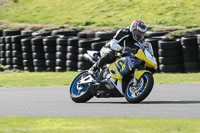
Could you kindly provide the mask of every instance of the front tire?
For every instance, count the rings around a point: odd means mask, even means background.
[[[153,87],[154,83],[153,75],[149,73],[144,73],[136,85],[133,84],[133,79],[130,79],[125,86],[125,97],[128,102],[133,103],[138,103],[144,100],[150,93]]]
[[[82,78],[89,75],[87,71],[83,71],[85,72],[80,73],[73,81],[70,87],[70,96],[73,101],[77,103],[84,103],[91,99],[93,96],[89,90],[88,90],[90,86],[89,84],[82,85],[78,85],[78,81],[79,83],[81,79]]]

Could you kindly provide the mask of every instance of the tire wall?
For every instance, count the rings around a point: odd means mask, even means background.
[[[33,31],[15,30],[0,30],[0,64],[7,66],[8,69],[18,69],[33,72],[49,71],[52,72],[77,71],[81,71],[89,69],[93,65],[84,59],[84,54],[89,50],[93,50],[98,51],[107,43],[112,39],[116,32],[88,32],[73,30],[71,31],[55,30],[48,32],[42,33],[38,33]],[[152,43],[153,50],[159,66],[157,72],[168,72],[172,73],[183,72],[200,72],[200,36],[186,36],[172,40],[164,37],[168,32],[166,31],[156,32],[148,31],[145,37],[145,41]]]

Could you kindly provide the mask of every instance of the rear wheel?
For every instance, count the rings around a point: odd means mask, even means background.
[[[81,79],[89,75],[87,71],[85,71],[81,73],[75,78],[70,87],[70,96],[73,101],[77,103],[82,103],[86,102],[92,98],[93,96],[89,90],[88,90],[90,85],[89,84],[85,84],[83,85],[79,84]]]
[[[127,85],[125,87],[125,97],[128,102],[133,103],[138,103],[145,99],[150,93],[152,89],[154,84],[154,80],[152,74],[148,73],[144,73],[140,79],[140,80],[137,81],[137,84],[134,84],[134,79],[130,79],[127,83]]]

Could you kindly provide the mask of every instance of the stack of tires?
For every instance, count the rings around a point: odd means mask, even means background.
[[[161,72],[170,72],[172,73],[183,72],[183,68],[182,55],[182,51],[181,47],[180,40],[172,40],[165,38],[167,39],[163,39],[159,41],[158,42],[158,47],[159,63],[160,63],[159,67]]]
[[[6,42],[5,47],[5,53],[6,61],[6,65],[8,69],[13,69],[13,64],[12,49],[12,45],[11,36],[6,36],[5,39],[5,44]]]
[[[3,30],[3,35],[5,38],[5,52],[4,50],[5,56],[5,65],[6,65],[8,69],[12,69],[13,67],[13,62],[12,47],[12,36],[19,35],[21,34],[21,30],[9,30],[5,29],[7,30]]]
[[[61,72],[66,71],[66,62],[65,64],[66,60],[67,46],[67,44],[68,38],[64,37],[60,37],[62,38],[57,38],[56,43],[57,44],[56,47],[56,60],[61,61],[59,62],[64,62],[64,66],[63,64],[56,63],[55,71],[57,72]]]
[[[21,39],[28,37],[29,36],[23,35],[19,35],[15,36],[12,36],[12,53],[13,61],[12,59],[13,63],[13,69],[25,70],[24,69],[22,58],[22,50]]]
[[[182,37],[181,40],[182,49],[183,53],[184,69],[185,72],[198,72],[199,70],[199,65],[198,54],[198,50],[197,37],[195,36],[185,36],[187,37]]]
[[[77,71],[78,68],[77,65],[79,53],[79,49],[78,44],[79,40],[81,40],[81,38],[75,37],[68,39],[68,43],[67,50],[66,59],[67,59],[66,61],[67,71]]]
[[[5,51],[5,37],[0,37],[0,64],[5,65],[6,65]]]
[[[113,31],[109,32],[105,32],[101,31],[100,32],[96,32],[95,35],[96,38],[99,38],[103,41],[108,41],[112,39],[116,33],[117,32],[111,32]]]
[[[86,50],[92,50],[91,45],[93,44],[91,43],[99,42],[102,40],[99,38],[87,38],[89,39],[80,40],[78,43],[79,48],[80,52],[80,53],[84,54],[88,51]],[[78,69],[78,71],[81,71],[89,69],[92,65],[91,63],[85,60],[81,61],[78,61],[77,65]],[[80,55],[79,57],[81,58]]]
[[[31,39],[32,49],[33,64],[34,70],[35,72],[39,72],[46,71],[46,62],[45,58],[46,54],[44,57],[44,52],[43,41],[44,37],[35,37]]]
[[[43,40],[44,50],[45,58],[46,70],[49,72],[54,72],[55,70],[56,65],[59,66],[63,65],[62,64],[61,60],[56,60],[56,61],[55,63],[55,58],[53,57],[56,57],[56,41],[58,37],[54,36],[47,36],[49,37],[45,37]],[[48,57],[52,57],[52,59],[50,58]]]
[[[83,32],[79,32],[77,35],[77,37],[86,39],[87,38],[95,38],[95,33],[97,32],[93,32],[81,31]]]
[[[34,70],[33,63],[32,50],[32,46],[31,41],[32,37],[28,37],[28,38],[21,39],[22,51],[22,57],[24,70],[27,71],[33,72]]]
[[[200,34],[198,37],[198,53],[199,65],[200,63]]]

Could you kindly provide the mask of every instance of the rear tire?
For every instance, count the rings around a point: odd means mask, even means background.
[[[130,79],[125,86],[125,96],[126,100],[130,103],[138,103],[144,100],[150,93],[152,89],[154,84],[154,80],[152,74],[148,73],[144,73],[138,82],[143,80],[142,86],[138,89],[136,93],[130,92],[133,91],[130,86],[132,81],[132,78],[130,78]],[[134,93],[138,95],[133,96]]]
[[[87,89],[89,89],[89,85],[87,84],[83,86],[78,86],[83,88],[81,89],[77,89],[78,85],[76,84],[81,80],[79,79],[83,76],[87,76],[89,74],[87,73],[89,72],[85,71],[81,73],[73,80],[73,81],[70,87],[70,96],[73,101],[77,103],[84,103],[91,99],[93,96],[89,90]]]

